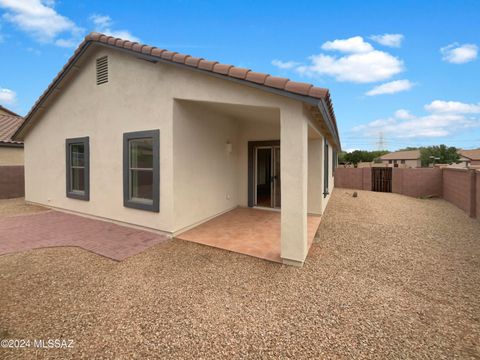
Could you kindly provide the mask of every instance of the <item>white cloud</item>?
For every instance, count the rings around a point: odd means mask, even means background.
[[[449,111],[438,111],[439,107],[431,106],[434,102],[424,106],[429,113],[422,116],[416,116],[404,109],[397,110],[393,116],[383,119],[378,119],[352,129],[353,132],[360,133],[368,137],[377,137],[379,133],[382,133],[390,138],[406,139],[407,138],[432,138],[449,136],[459,131],[471,128],[476,128],[480,127],[480,116],[472,116],[466,117],[465,112],[480,114],[480,107],[476,109],[476,105],[460,103],[471,107],[449,107]],[[448,104],[453,102],[444,102]]]
[[[343,52],[345,55],[328,55],[324,53],[309,56],[310,64],[300,64],[293,61],[284,62],[280,60],[273,60],[272,64],[282,69],[290,69],[295,71],[303,76],[313,77],[324,76],[330,76],[341,82],[367,83],[387,80],[405,69],[402,60],[386,52],[374,49],[372,45],[364,40],[361,36],[356,36],[348,39],[328,41],[321,46],[323,50]]]
[[[450,63],[459,64],[467,63],[476,59],[478,54],[478,46],[474,44],[463,44],[461,45],[457,43],[454,43],[440,49],[440,51],[443,55],[442,59]]]
[[[3,18],[18,27],[18,28],[34,37],[38,41],[44,43],[56,43],[61,46],[68,41],[76,43],[83,33],[83,29],[77,26],[73,21],[57,12],[53,7],[54,1],[26,0],[0,0],[0,7],[6,9]],[[66,39],[59,39],[61,35],[66,36]]]
[[[396,111],[394,116],[399,119],[410,120],[408,119],[413,119],[414,117],[408,110],[404,109],[400,109]]]
[[[401,34],[385,34],[381,35],[374,35],[370,36],[370,39],[382,45],[392,47],[400,47],[404,38],[405,37]]]
[[[372,96],[384,94],[392,94],[404,91],[410,90],[414,85],[413,83],[408,80],[396,80],[376,86],[365,94],[368,96]]]
[[[0,86],[0,104],[7,105],[11,105],[15,103],[16,101],[16,93],[12,90],[5,88],[1,88]]]
[[[99,28],[103,29],[111,27],[112,23],[112,19],[109,16],[105,15],[101,15],[95,14],[90,16],[90,19],[94,24],[97,28]]]
[[[111,36],[137,42],[140,42],[140,39],[132,34],[127,30],[116,30],[112,29],[113,22],[110,16],[106,15],[95,14],[90,16],[90,20],[92,21],[95,27],[95,31],[97,31],[105,34]]]
[[[461,114],[476,113],[480,113],[480,103],[474,104],[463,103],[456,101],[452,101],[434,100],[429,104],[425,105],[425,109],[430,112],[435,113],[457,113]]]
[[[361,36],[357,36],[346,39],[330,41],[325,42],[321,47],[324,50],[330,50],[330,51],[334,50],[346,53],[366,53],[370,52],[374,50],[371,44],[365,42]]]
[[[403,71],[403,62],[399,59],[385,52],[375,50],[367,53],[360,53],[339,57],[331,56],[322,54],[316,55],[310,57],[311,65],[300,66],[296,69],[300,74],[309,76],[322,75],[326,75],[334,77],[338,81],[347,81],[359,83],[367,83],[385,80]]]
[[[275,66],[282,70],[291,69],[299,65],[300,65],[300,63],[293,61],[283,61],[275,59],[276,60],[272,60],[271,64],[274,66]]]

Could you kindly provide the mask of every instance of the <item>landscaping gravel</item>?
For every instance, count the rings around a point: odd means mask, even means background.
[[[0,338],[17,339],[73,339],[72,349],[0,349],[0,359],[125,359],[178,358],[189,359],[244,358],[347,359],[480,358],[480,223],[445,201],[437,199],[420,200],[399,195],[358,191],[358,198],[352,197],[353,191],[336,188],[321,223],[318,238],[314,243],[303,268],[289,267],[192,243],[174,240],[155,246],[136,256],[121,262],[115,262],[77,248],[58,248],[34,250],[19,254],[0,256]]]
[[[0,216],[12,216],[17,215],[34,213],[38,212],[47,211],[48,209],[43,207],[29,204],[25,204],[24,198],[14,198],[12,199],[0,199]]]

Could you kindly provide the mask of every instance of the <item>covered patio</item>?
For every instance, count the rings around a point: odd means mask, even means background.
[[[189,241],[239,253],[275,262],[282,263],[281,252],[281,211],[277,211],[239,207],[178,235],[177,239]],[[307,220],[308,234],[308,249],[310,248],[320,223],[321,217],[317,215],[309,215]]]
[[[172,233],[179,239],[195,242],[290,265],[302,266],[319,225],[321,216],[329,198],[328,186],[324,186],[324,170],[333,186],[330,170],[333,164],[324,158],[332,158],[332,149],[322,135],[321,123],[302,103],[292,102],[288,110],[272,106],[256,106],[241,104],[207,102],[177,99],[174,108],[173,137],[173,157],[175,226]]]

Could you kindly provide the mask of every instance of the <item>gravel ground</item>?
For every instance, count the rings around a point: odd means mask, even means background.
[[[351,198],[351,191],[336,189],[321,224],[318,239],[313,245],[304,268],[294,268],[191,243],[174,240],[153,247],[134,257],[118,263],[76,248],[42,249],[0,257],[0,338],[41,339],[74,339],[74,349],[0,349],[0,359],[41,358],[55,359],[102,358],[129,359],[168,358],[212,359],[217,358],[341,358],[345,359],[480,358],[480,222],[469,218],[460,210],[442,200],[419,200],[398,195],[359,191],[359,198]]]
[[[0,216],[12,216],[17,215],[34,213],[38,212],[47,211],[48,209],[43,207],[34,205],[26,204],[23,198],[14,198],[12,199],[0,199]]]

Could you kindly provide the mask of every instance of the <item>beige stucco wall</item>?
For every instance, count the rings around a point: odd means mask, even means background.
[[[238,139],[238,124],[236,120],[208,110],[191,102],[182,101],[174,103],[173,150],[174,176],[174,231],[179,231],[213,216],[238,206]],[[232,153],[227,152],[227,142],[232,143]]]
[[[63,85],[57,100],[52,102],[34,129],[25,139],[26,199],[37,203],[169,232],[173,232],[226,210],[236,205],[247,206],[247,141],[252,140],[271,140],[280,138],[280,121],[263,123],[251,120],[243,114],[235,119],[229,116],[196,113],[186,106],[176,107],[174,99],[265,107],[292,121],[307,121],[300,102],[211,76],[166,64],[154,64],[117,51],[103,48],[96,53],[84,59],[71,82]],[[122,142],[123,132],[160,129],[160,213],[155,213],[123,207],[122,162]],[[65,138],[90,136],[90,202],[65,197]],[[109,83],[96,86],[94,59],[104,55],[109,55]],[[227,139],[232,142],[233,154],[226,155],[225,144]],[[285,161],[299,161],[295,157]]]
[[[24,165],[24,152],[23,148],[13,147],[4,147],[0,146],[0,166],[17,166]]]
[[[402,165],[401,160],[397,160],[398,167],[403,168],[416,168],[421,167],[421,160],[417,159],[419,160],[405,160],[405,164],[403,164]],[[395,164],[393,163],[394,159],[393,161],[392,159],[392,164],[389,163],[389,160],[382,160],[382,163],[390,167],[394,167]]]

